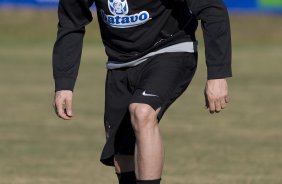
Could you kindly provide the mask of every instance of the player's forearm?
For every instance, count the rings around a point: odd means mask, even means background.
[[[88,5],[85,1],[75,0],[60,0],[59,4],[58,13],[59,21],[58,28],[57,39],[54,46],[53,53],[53,74],[55,81],[55,90],[73,90],[78,73],[82,51],[83,39],[85,32],[85,25],[89,23],[92,19],[92,17]]]
[[[209,12],[206,15],[206,19],[202,20],[202,27],[204,36],[206,61],[207,67],[208,79],[214,79],[230,77],[232,76],[231,63],[231,55],[232,51],[231,46],[231,38],[229,18],[226,8],[222,6],[223,7],[215,7],[211,8]]]
[[[63,29],[61,33],[60,30],[59,29],[58,38],[54,46],[53,55],[53,74],[55,81],[55,87],[56,91],[61,90],[73,90],[75,81],[77,77],[79,67],[80,63],[82,48],[83,37],[84,33],[72,33],[66,34],[62,33],[64,31]]]
[[[206,58],[206,62],[208,69],[208,79],[213,79],[230,77],[232,76],[231,63],[231,39],[229,18],[227,10],[222,0],[187,0],[191,10],[196,17],[201,20],[205,44]]]

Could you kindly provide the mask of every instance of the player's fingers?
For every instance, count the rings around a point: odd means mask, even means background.
[[[229,96],[226,96],[225,98],[225,102],[228,103],[230,102],[230,100]]]
[[[53,101],[52,106],[56,114],[57,114],[57,110],[55,101]]]
[[[220,112],[222,107],[221,106],[220,100],[216,100],[215,103],[215,112],[219,113]]]
[[[211,100],[210,99],[208,105],[209,103],[209,109],[210,113],[214,113],[216,109],[215,101]]]
[[[63,110],[63,104],[61,102],[57,101],[55,103],[55,109],[58,116],[61,117]]]
[[[66,114],[68,117],[72,117],[73,116],[72,105],[72,99],[66,99]]]
[[[59,117],[65,120],[69,120],[71,118],[67,116],[65,112],[65,103],[62,101],[58,101],[60,102],[56,102],[56,108],[58,117]]]
[[[226,103],[224,98],[223,97],[220,101],[221,109],[222,109],[226,108]]]
[[[205,108],[208,109],[209,107],[209,103],[208,98],[206,93],[204,91],[205,103]]]
[[[55,112],[59,118],[58,110],[58,107],[60,102],[59,101],[56,97],[55,95],[54,97],[53,104],[52,104]]]

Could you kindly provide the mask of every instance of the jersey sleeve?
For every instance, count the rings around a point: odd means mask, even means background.
[[[230,28],[229,17],[226,6],[224,5],[223,0],[186,0],[190,9],[197,19],[201,20],[201,23],[204,37],[205,47],[206,61],[207,67],[208,79],[214,79],[230,77],[232,76],[231,63],[231,37]]]
[[[92,15],[89,9],[93,2],[87,2],[87,0],[60,0],[58,7],[58,17],[59,21],[58,25],[57,38],[53,50],[53,56],[52,60],[53,68],[53,75],[55,82],[55,91],[62,90],[73,90],[78,73],[82,51],[83,39],[85,32],[85,26],[92,21]]]

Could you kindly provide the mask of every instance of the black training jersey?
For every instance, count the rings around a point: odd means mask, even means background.
[[[97,9],[97,15],[100,27],[102,38],[109,61],[122,66],[127,66],[126,64],[144,57],[160,50],[168,50],[168,48],[176,48],[187,47],[191,45],[186,43],[196,43],[195,33],[198,23],[197,19],[201,20],[205,42],[206,56],[206,60],[208,71],[208,79],[222,78],[231,76],[231,44],[229,20],[227,11],[222,0],[116,0],[95,0],[95,4]],[[79,67],[82,49],[83,37],[85,33],[85,26],[92,21],[92,15],[89,7],[93,4],[93,0],[59,0],[58,16],[59,18],[57,39],[53,51],[53,70],[56,87],[56,90],[73,90]]]

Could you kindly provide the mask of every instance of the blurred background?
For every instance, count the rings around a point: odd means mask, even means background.
[[[52,105],[54,90],[51,65],[52,49],[56,37],[57,13],[57,0],[0,0],[0,184],[103,184],[117,183],[113,168],[103,166],[99,161],[99,156],[105,140],[103,124],[105,65],[106,58],[100,36],[95,9],[93,9],[94,20],[87,28],[80,72],[74,94],[74,118],[70,121],[62,121],[56,117]],[[199,67],[194,79],[186,93],[168,110],[161,123],[161,128],[165,142],[166,152],[166,158],[163,179],[164,184],[282,184],[282,102],[281,98],[282,86],[282,0],[225,0],[230,13],[233,45],[233,78],[228,79],[231,101],[227,109],[219,114],[210,115],[204,108],[204,101],[203,92],[206,79],[206,71],[202,33],[200,27],[197,33],[199,41]]]

